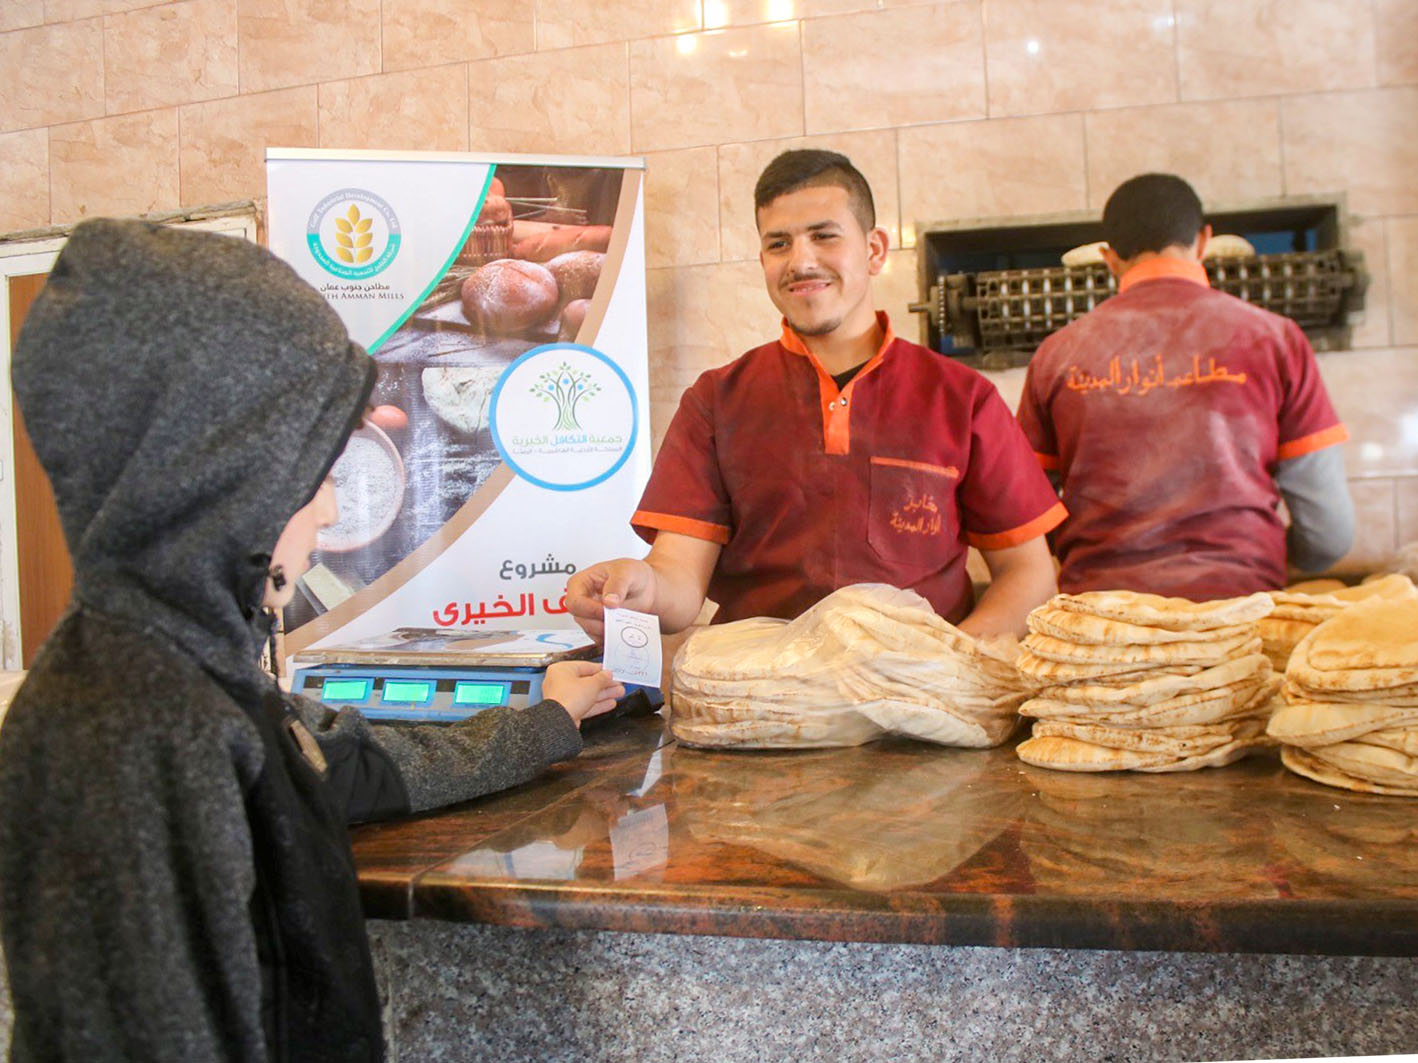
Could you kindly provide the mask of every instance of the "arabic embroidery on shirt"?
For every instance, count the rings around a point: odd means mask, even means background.
[[[1215,357],[1210,357],[1203,369],[1201,355],[1192,356],[1190,371],[1169,376],[1164,365],[1162,355],[1158,353],[1153,360],[1152,368],[1144,373],[1136,358],[1132,359],[1130,368],[1124,371],[1120,357],[1110,359],[1108,375],[1099,376],[1073,364],[1068,369],[1065,384],[1070,390],[1082,393],[1109,391],[1118,395],[1142,396],[1158,388],[1178,388],[1209,384],[1230,384],[1245,385],[1248,375],[1243,372],[1233,372],[1225,365],[1218,365]]]
[[[926,495],[918,497],[912,497],[901,507],[892,511],[889,520],[890,526],[899,533],[932,536],[939,534],[941,527],[941,520],[938,506],[933,497]]]

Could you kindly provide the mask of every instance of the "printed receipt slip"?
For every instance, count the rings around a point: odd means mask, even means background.
[[[661,682],[662,656],[659,622],[656,616],[627,609],[605,608],[604,613],[604,649],[603,664],[617,681],[658,688]]]

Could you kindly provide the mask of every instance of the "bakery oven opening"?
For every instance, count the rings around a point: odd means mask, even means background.
[[[1085,250],[1085,246],[1102,240],[1101,219],[1097,211],[1065,214],[916,224],[919,301],[909,308],[921,316],[921,343],[976,368],[999,369],[1025,365],[1044,338],[1116,293],[1116,282],[1100,259]],[[1239,238],[1214,242],[1221,253],[1205,262],[1213,286],[1297,321],[1317,350],[1349,349],[1352,329],[1361,321],[1368,278],[1361,253],[1346,245],[1347,215],[1341,198],[1286,197],[1207,211],[1214,235]]]

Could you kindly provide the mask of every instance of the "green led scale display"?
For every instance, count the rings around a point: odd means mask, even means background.
[[[330,702],[338,701],[361,702],[369,698],[372,686],[372,679],[326,679],[322,685],[321,697],[323,701]]]
[[[507,684],[492,682],[483,682],[461,681],[456,684],[454,695],[454,705],[494,706],[503,704],[507,696]]]
[[[385,679],[382,697],[383,703],[408,704],[420,704],[430,701],[434,684],[430,681],[422,681]]]

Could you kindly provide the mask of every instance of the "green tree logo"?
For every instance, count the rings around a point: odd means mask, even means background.
[[[600,392],[601,388],[588,371],[574,369],[564,362],[554,370],[543,372],[530,390],[541,400],[555,405],[557,412],[556,431],[580,431],[581,427],[576,415],[577,406]]]

